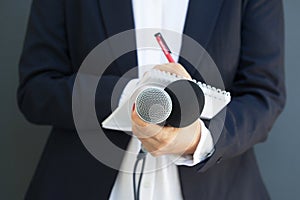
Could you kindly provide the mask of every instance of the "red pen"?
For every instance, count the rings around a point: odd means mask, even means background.
[[[162,33],[157,33],[154,35],[163,52],[170,63],[175,63],[175,62],[171,55],[171,52],[164,39],[161,34]]]

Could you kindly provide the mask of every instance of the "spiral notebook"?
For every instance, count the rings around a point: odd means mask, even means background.
[[[125,99],[121,105],[119,105],[117,109],[113,111],[111,115],[102,122],[102,127],[108,129],[127,131],[131,131],[131,110],[135,93],[137,89],[146,86],[150,86],[155,85],[163,88],[176,80],[185,79],[184,77],[181,77],[171,73],[153,69],[148,72],[145,75],[141,80],[131,85],[133,89],[129,89],[130,93],[126,95]],[[205,101],[203,110],[199,118],[206,119],[211,119],[223,109],[231,100],[231,96],[229,92],[219,89],[201,82],[197,82],[196,80],[191,80],[196,83],[197,83],[204,93]]]

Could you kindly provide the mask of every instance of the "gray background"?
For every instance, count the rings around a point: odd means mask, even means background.
[[[43,148],[48,137],[49,127],[41,127],[29,124],[23,117],[18,110],[16,103],[16,90],[18,81],[17,70],[18,61],[20,54],[30,7],[31,0],[0,0],[0,81],[0,159],[0,199],[7,200],[18,200],[22,199],[35,169]],[[298,154],[300,146],[300,136],[297,132],[299,125],[299,114],[300,108],[298,100],[300,95],[299,83],[297,82],[300,71],[298,60],[300,57],[300,16],[299,12],[300,6],[300,1],[296,0],[284,0],[286,28],[286,79],[288,95],[288,100],[285,110],[276,123],[266,143],[257,145],[256,150],[259,163],[264,180],[271,195],[272,199],[277,200],[299,199],[300,193],[299,183],[300,175],[300,157]]]

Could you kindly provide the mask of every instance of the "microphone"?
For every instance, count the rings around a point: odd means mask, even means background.
[[[182,79],[171,83],[164,89],[156,87],[149,87],[140,92],[137,97],[135,103],[136,107],[136,111],[139,117],[146,122],[149,123],[162,125],[163,124],[174,127],[178,128],[187,126],[191,124],[200,117],[202,111],[204,106],[204,95],[201,89],[195,82],[188,80]]]
[[[135,105],[136,112],[139,117],[143,120],[148,123],[155,124],[161,124],[166,121],[166,119],[170,116],[172,109],[172,102],[171,98],[167,92],[163,89],[158,87],[148,87],[140,92],[136,98]],[[145,156],[148,152],[141,144],[141,148],[139,153],[138,154],[137,159],[139,160]]]
[[[143,120],[148,123],[157,124],[163,123],[170,116],[172,109],[172,102],[171,98],[167,92],[163,89],[156,87],[149,87],[140,92],[136,99],[136,111],[139,117]]]

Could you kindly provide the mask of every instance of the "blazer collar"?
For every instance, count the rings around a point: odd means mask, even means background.
[[[104,24],[106,33],[108,37],[109,37],[115,34],[134,28],[134,22],[132,6],[131,0],[99,0],[100,14],[103,19]]]
[[[183,33],[195,40],[198,43],[205,49],[207,49],[212,34],[217,21],[222,4],[224,0],[190,0],[189,2],[188,13],[187,13],[185,25]],[[181,50],[181,55],[183,51],[188,52],[191,54],[195,53],[196,55],[191,56],[193,60],[198,59],[196,63],[200,63],[199,56],[196,52],[192,52],[187,42],[183,38]],[[182,65],[184,65],[188,72],[192,75],[194,75],[196,68],[200,68],[197,66],[193,66],[188,62],[187,62],[181,57],[179,61]],[[198,73],[198,80],[202,76]]]
[[[108,38],[116,34],[129,30],[134,29],[134,23],[132,5],[131,0],[98,0],[98,4],[100,9],[100,17],[102,18],[103,26],[106,36]],[[120,73],[122,75],[132,68],[137,66],[137,55],[136,51],[127,54],[121,58],[115,61],[117,65],[117,69]],[[130,41],[135,41],[135,36],[134,32],[130,35],[131,39],[123,43],[130,43],[132,49],[136,49],[136,43],[131,44]],[[131,74],[134,74],[132,78],[136,78],[138,73],[137,74],[137,70],[133,70]],[[118,47],[112,47],[111,50],[114,57],[114,48]]]
[[[184,29],[184,33],[192,38],[198,42],[204,47],[207,47],[208,43],[210,39],[219,15],[220,9],[224,0],[190,0],[189,2],[189,6]]]
[[[209,42],[219,15],[220,9],[224,0],[189,0],[189,6],[184,29],[183,33],[195,40],[206,49]],[[101,13],[101,17],[103,18],[104,26],[107,36],[108,37],[121,32],[134,28],[134,21],[132,7],[132,0],[98,0]],[[195,71],[194,67],[190,66],[182,58],[178,61],[185,65],[187,69],[192,75]],[[137,65],[136,57],[136,53],[130,55],[136,58],[128,57],[127,59],[131,60],[132,67]],[[187,46],[183,39],[182,45],[181,52],[188,50],[189,46]]]

